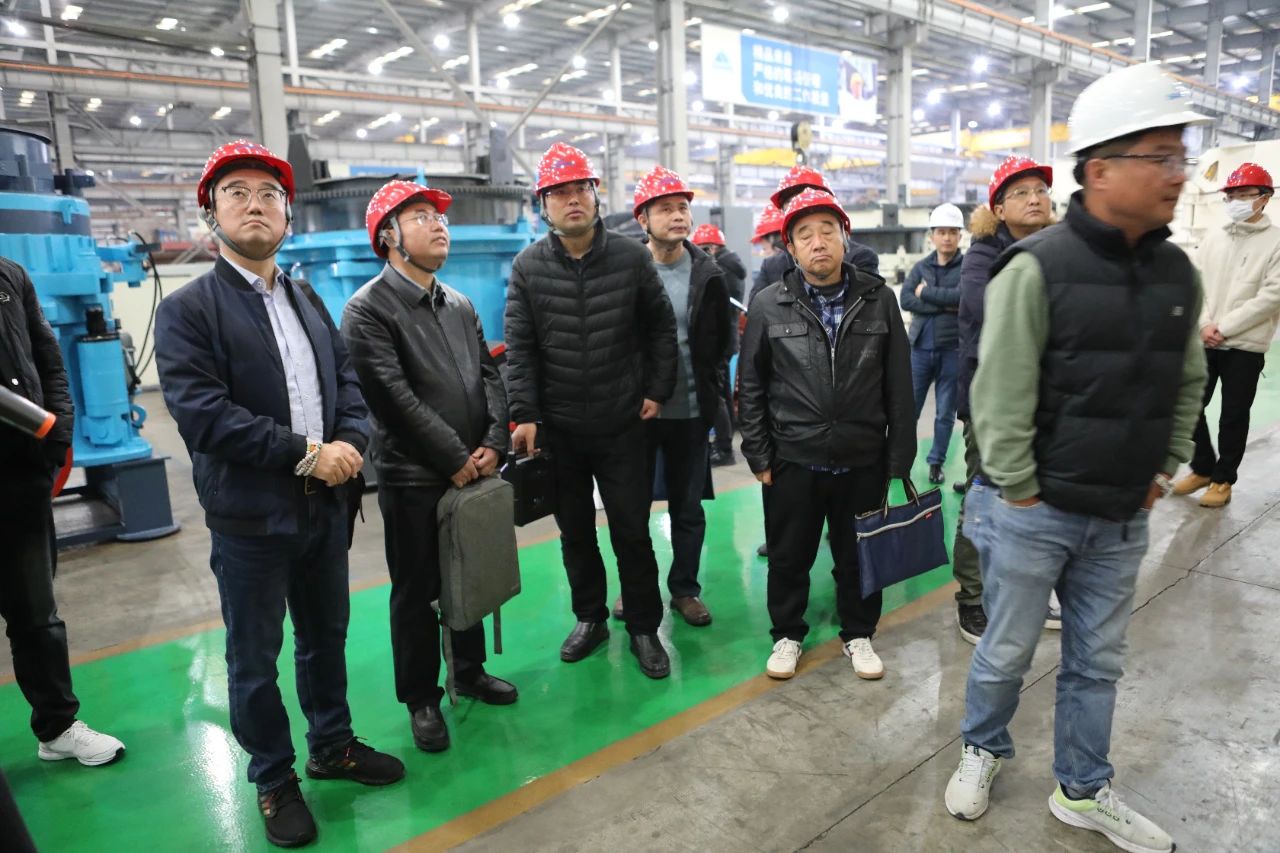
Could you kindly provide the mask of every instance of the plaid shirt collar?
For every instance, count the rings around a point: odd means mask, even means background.
[[[832,295],[824,298],[820,291],[806,280],[804,284],[806,293],[811,302],[823,325],[830,343],[834,345],[837,333],[845,312],[846,298],[849,288],[847,276],[842,279],[839,289]]]

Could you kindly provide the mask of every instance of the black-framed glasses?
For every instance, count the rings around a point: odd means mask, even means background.
[[[1116,153],[1102,156],[1100,159],[1108,160],[1113,159],[1124,159],[1145,161],[1160,166],[1165,173],[1170,176],[1188,173],[1196,164],[1198,160],[1175,154],[1139,153]]]
[[[421,227],[436,223],[442,226],[447,227],[449,223],[448,217],[443,213],[424,211],[418,211],[407,215],[405,218]]]
[[[256,190],[240,185],[232,185],[218,188],[232,205],[239,208],[247,207],[255,193],[259,201],[264,207],[283,207],[287,197],[286,191],[280,188],[266,187]]]

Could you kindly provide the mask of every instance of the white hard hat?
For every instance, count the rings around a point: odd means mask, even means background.
[[[1069,137],[1068,153],[1074,154],[1108,141],[1142,131],[1175,126],[1209,124],[1212,119],[1194,112],[1185,86],[1170,75],[1160,70],[1158,63],[1144,63],[1117,70],[1095,81],[1084,89],[1073,104],[1068,121]]]
[[[959,208],[953,204],[945,203],[933,209],[930,214],[928,222],[929,228],[964,228],[964,219],[963,214]]]

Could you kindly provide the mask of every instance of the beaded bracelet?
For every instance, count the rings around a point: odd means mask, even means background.
[[[302,477],[309,477],[313,474],[318,463],[320,452],[322,445],[316,442],[308,442],[306,453],[302,459],[295,468],[295,475]]]

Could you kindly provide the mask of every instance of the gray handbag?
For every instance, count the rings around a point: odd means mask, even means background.
[[[500,607],[519,593],[521,588],[514,520],[514,491],[510,483],[494,475],[472,482],[460,489],[450,487],[440,501],[437,510],[441,583],[439,605],[445,633],[442,643],[448,668],[447,689],[453,698],[453,670],[449,630],[466,630],[476,625],[492,613],[494,633],[493,650],[498,654],[502,653]]]

